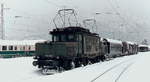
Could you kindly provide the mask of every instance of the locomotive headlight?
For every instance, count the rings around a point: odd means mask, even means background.
[[[59,59],[61,57],[57,56],[56,59]]]
[[[39,59],[39,56],[34,56],[33,60],[34,59]]]
[[[51,55],[45,55],[45,57],[54,57]]]

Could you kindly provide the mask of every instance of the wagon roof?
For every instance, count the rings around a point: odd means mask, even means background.
[[[125,41],[129,44],[137,44],[137,43],[129,41]]]
[[[117,43],[122,44],[122,41],[118,40],[110,39],[107,38],[106,40],[109,42],[113,43]]]
[[[43,42],[47,40],[0,40],[0,45],[35,45],[35,43],[39,42]]]
[[[140,47],[149,47],[149,45],[145,45],[141,44],[141,45],[138,46]]]

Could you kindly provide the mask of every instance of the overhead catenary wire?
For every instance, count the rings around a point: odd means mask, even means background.
[[[41,19],[42,17],[41,15],[29,14],[29,13],[11,8],[11,9],[13,12],[20,13],[25,15],[16,15],[21,17],[21,19],[37,19],[37,20],[42,20],[41,22],[45,22],[46,23],[47,21],[45,21],[45,20]],[[13,17],[16,18],[16,16]],[[40,18],[41,17],[41,18]]]
[[[134,23],[129,23],[130,22],[125,19],[118,10],[117,8],[121,8],[119,7],[118,2],[114,1],[117,7],[115,7],[111,0],[107,0],[107,1],[110,4],[111,8],[116,14],[122,20],[123,24],[121,24],[121,27],[122,25],[126,27],[134,29],[136,31],[138,30],[132,27],[135,27],[135,24]],[[128,38],[126,37],[126,39]],[[131,21],[130,21],[131,22]],[[126,28],[127,29],[127,28]],[[138,35],[138,34],[137,34]]]
[[[24,11],[16,10],[18,9],[11,8],[11,11],[23,14],[25,15],[21,15],[21,19],[28,19],[32,20],[33,19],[42,20],[41,22],[46,23],[44,24],[51,23],[49,21],[45,20],[44,21],[42,17],[42,15],[38,15],[29,13]],[[56,4],[48,0],[42,0],[45,1],[57,7],[61,7]],[[19,14],[18,16],[20,16]],[[43,16],[44,16],[45,15],[43,15]],[[40,18],[39,19],[39,17],[40,17]]]
[[[32,25],[28,23],[29,24],[23,24],[19,22],[16,21],[21,20],[32,20],[36,19],[37,20],[41,20],[41,19],[41,18],[39,18],[35,15],[32,14],[32,15],[28,13],[16,10],[12,8],[10,9],[14,12],[25,14],[27,16],[21,16],[21,18],[15,18],[15,16],[12,17],[14,17],[13,22],[15,23],[11,23],[9,22],[10,23],[6,22],[6,24],[8,24],[19,25],[27,27],[37,27],[35,24],[34,26],[32,22]],[[43,23],[47,24],[50,22],[42,19],[38,24],[42,22],[42,25]],[[7,22],[9,20],[10,22],[10,19],[7,19]],[[24,30],[26,29],[21,29]],[[9,16],[9,18],[10,18],[10,17]],[[16,22],[17,22],[17,23],[16,24]]]
[[[30,13],[24,11],[16,10],[17,9],[11,8],[11,9],[14,12],[14,11],[18,13],[18,12],[26,15],[26,16],[21,16],[21,19],[19,18],[19,20],[25,19],[25,20],[27,19],[27,20],[30,19],[30,20],[33,19],[33,16],[35,19],[41,20],[42,18],[38,18],[39,16],[38,15],[30,14]],[[25,26],[25,27],[32,27],[33,25],[27,24],[27,25],[26,24],[20,24],[20,22],[16,23],[16,21],[18,20],[18,18],[15,18],[15,16],[14,16],[15,22],[14,23],[15,25],[21,25],[21,26]],[[49,3],[57,7],[61,8],[62,6],[60,6],[51,1],[48,0],[42,0],[46,2]],[[44,20],[44,21],[42,20],[42,22],[49,23],[46,21]],[[17,29],[21,31],[21,29]],[[23,28],[22,30],[24,30]],[[16,15],[19,16],[19,15]],[[16,19],[17,19],[17,20]],[[8,24],[8,23],[7,23]]]
[[[122,26],[126,25],[124,26],[130,28],[133,27],[135,27],[129,23],[121,14],[118,10],[113,4],[111,0],[107,0],[110,5],[112,9],[121,20],[122,20],[123,24],[121,24],[121,26],[124,25]],[[117,7],[119,7],[118,3],[114,1]]]
[[[108,0],[106,1],[110,4],[111,8],[116,14],[123,22],[125,25],[129,25],[130,26],[129,24],[124,17],[121,16],[120,12],[116,9],[111,1],[112,0]]]
[[[47,0],[42,0],[45,1],[47,3],[54,5],[55,7],[62,8],[63,6],[57,4],[51,1]]]
[[[119,5],[118,2],[116,0],[114,0],[116,7],[113,4],[111,0],[107,0],[110,5],[113,11],[116,13],[116,15],[118,15],[119,18],[123,21],[124,25],[126,25],[129,26],[129,29],[130,27],[134,27],[135,24],[134,23],[129,23],[129,21],[126,20],[121,14],[118,10],[117,8],[120,8],[120,6]],[[131,21],[130,22],[131,22]],[[133,24],[133,25],[132,25]]]
[[[129,28],[133,27],[132,28],[134,32],[135,30],[137,34],[135,35],[140,36],[138,29],[134,28],[137,27],[136,22],[130,20],[130,24],[128,21],[128,25],[131,26]],[[117,0],[114,0],[115,3],[118,9],[119,8],[120,10],[120,7]],[[140,37],[137,37],[137,41],[138,39]],[[131,17],[130,16],[130,18],[131,18]]]

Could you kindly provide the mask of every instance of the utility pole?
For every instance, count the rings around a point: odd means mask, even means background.
[[[1,17],[1,28],[0,26],[1,32],[1,39],[4,40],[5,39],[4,26],[4,4],[2,2],[1,7],[1,13],[0,11]]]

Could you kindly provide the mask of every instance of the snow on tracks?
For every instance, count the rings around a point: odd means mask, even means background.
[[[130,60],[130,63],[126,63],[127,65],[131,63],[131,61],[136,60],[138,57],[138,55],[132,55],[134,56],[129,56],[117,58],[112,60],[98,63],[92,65],[88,65],[84,67],[77,68],[69,71],[66,71],[62,73],[58,73],[53,75],[49,75],[42,77],[30,79],[23,81],[24,82],[49,82],[47,81],[56,82],[89,82],[91,81],[98,76],[103,73],[110,68],[120,63],[125,62],[129,60]],[[114,78],[116,79],[118,77],[121,72],[119,70],[119,73],[117,73],[117,77]],[[103,82],[108,82],[106,81],[102,81],[99,79],[95,80],[98,82],[100,81]],[[122,65],[125,69],[126,65],[125,64],[125,68],[124,65]],[[110,77],[107,78],[111,78],[113,75]],[[117,70],[120,68],[115,69]],[[122,68],[121,71],[123,70]],[[112,80],[110,81],[112,82]]]
[[[103,74],[104,75],[110,72],[119,67],[120,67],[119,70],[122,69],[124,70],[119,74],[118,73],[119,77],[118,75],[117,79],[115,79],[115,82],[117,82],[117,81],[121,75],[121,73],[122,75],[125,70],[126,69],[134,63],[130,61],[133,61],[132,57],[131,59],[126,60],[119,63],[107,69],[105,69],[107,70],[103,72],[98,76],[92,80],[90,81],[93,82],[94,82],[101,78],[103,78]],[[125,68],[121,67],[123,66],[121,65],[126,66]],[[129,62],[129,66],[128,64]],[[127,63],[127,67],[126,65]]]
[[[114,81],[121,82],[131,82],[127,80],[129,79],[128,78],[132,79],[128,76],[134,77],[132,73],[134,73],[140,70],[144,68],[136,66],[138,65],[142,65],[146,62],[150,62],[150,52],[146,52],[142,53],[137,54],[139,55],[126,56],[117,58],[109,61],[101,62],[91,65],[86,65],[88,66],[78,68],[60,73],[59,73],[52,75],[42,75],[37,67],[32,66],[33,57],[22,58],[4,59],[0,59],[0,64],[1,68],[0,73],[0,81],[5,82],[89,82],[91,81],[102,74],[103,74],[102,76],[94,81],[95,82],[116,82]],[[105,71],[120,63],[121,63],[121,64],[113,69],[112,69],[104,74]],[[143,66],[148,66],[147,64]],[[147,70],[150,68],[146,68]],[[130,74],[132,75],[128,75],[128,73]],[[124,62],[125,63],[122,63],[120,62]],[[141,74],[143,74],[143,73],[142,71]],[[143,72],[146,73],[146,69],[145,72]],[[138,75],[137,73],[136,75]],[[133,80],[132,82],[134,82]],[[137,80],[136,82],[138,82]]]

